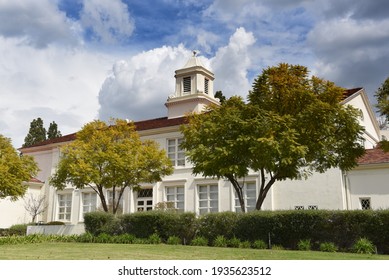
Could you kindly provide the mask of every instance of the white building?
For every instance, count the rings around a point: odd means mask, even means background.
[[[180,150],[179,145],[182,139],[179,128],[185,121],[184,115],[188,112],[201,112],[206,105],[219,103],[213,94],[213,73],[204,67],[195,54],[183,68],[175,71],[176,86],[175,93],[169,96],[165,105],[167,109],[167,117],[134,122],[142,139],[152,139],[159,143],[160,147],[165,148],[175,167],[173,174],[154,184],[145,184],[139,193],[127,188],[123,196],[122,207],[124,213],[152,210],[158,202],[173,201],[176,208],[201,214],[209,212],[239,211],[240,207],[237,202],[232,186],[228,181],[194,176],[190,165],[185,159],[184,151]],[[389,194],[389,189],[385,187],[387,165],[368,167],[362,165],[354,170],[346,173],[338,169],[332,169],[322,174],[315,174],[307,180],[284,181],[275,183],[264,202],[263,209],[275,210],[280,209],[360,209],[369,207],[374,208],[388,208],[389,200],[384,201]],[[25,154],[33,155],[41,170],[37,177],[43,184],[39,191],[47,198],[48,206],[47,210],[41,218],[44,222],[55,221],[63,221],[70,224],[83,222],[83,213],[99,209],[99,199],[92,189],[77,190],[71,186],[61,191],[56,191],[49,183],[49,177],[54,173],[59,159],[61,147],[75,139],[75,133],[55,139],[49,140],[34,146],[20,149]],[[373,149],[380,139],[380,131],[366,94],[362,88],[347,90],[343,103],[352,105],[361,110],[363,117],[359,120],[365,128],[365,149]],[[244,178],[246,203],[248,210],[254,209],[259,187],[259,174],[253,173]],[[0,228],[23,221],[16,216],[21,215],[15,212],[14,219],[3,220],[3,214],[0,220]]]

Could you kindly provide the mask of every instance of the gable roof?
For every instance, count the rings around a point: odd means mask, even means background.
[[[178,126],[186,123],[186,117],[182,117],[169,119],[166,117],[162,117],[160,118],[145,120],[134,122],[135,127],[137,131],[142,131],[167,127]],[[44,146],[52,144],[57,144],[72,141],[76,139],[76,133],[72,133],[67,135],[43,141],[27,147],[20,148],[19,150],[23,151],[24,149],[37,147]]]

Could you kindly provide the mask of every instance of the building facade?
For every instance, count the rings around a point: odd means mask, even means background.
[[[184,151],[179,148],[182,138],[178,128],[185,123],[184,115],[188,112],[201,112],[208,104],[220,104],[213,94],[213,73],[202,64],[198,57],[194,54],[183,68],[175,71],[175,93],[169,96],[166,103],[167,113],[166,117],[135,122],[136,128],[142,139],[152,139],[165,149],[174,166],[174,173],[153,184],[144,184],[141,191],[125,190],[121,203],[121,212],[126,213],[152,210],[160,204],[168,202],[181,211],[191,211],[199,215],[211,212],[240,211],[240,207],[232,186],[227,180],[207,178],[192,175],[192,167],[186,159]],[[369,188],[357,176],[367,179],[363,174],[367,171],[359,168],[346,173],[336,168],[321,174],[315,174],[306,180],[300,180],[276,182],[269,192],[263,205],[263,210],[297,209],[366,209],[366,202],[363,198],[370,198],[370,207],[378,206],[383,209],[389,207],[389,202],[375,203],[378,197],[369,195]],[[38,164],[40,171],[37,177],[42,183],[39,189],[40,194],[45,196],[48,208],[40,218],[43,222],[60,221],[70,224],[82,223],[84,214],[101,208],[98,196],[89,188],[79,190],[69,186],[59,192],[49,184],[49,178],[55,172],[62,146],[75,139],[76,134],[70,134],[59,138],[52,139],[30,147],[22,148],[21,152],[33,156]],[[343,103],[352,105],[361,111],[360,123],[365,127],[365,149],[373,149],[380,139],[380,132],[374,115],[365,92],[362,88],[347,90]],[[253,172],[242,180],[247,211],[253,210],[258,196],[260,175]],[[389,196],[389,190],[384,189],[385,179],[374,185],[379,191],[374,190],[384,200],[383,196]],[[11,221],[0,221],[0,227],[9,226]],[[371,175],[371,180],[376,180],[376,175]],[[107,197],[113,196],[108,189]]]

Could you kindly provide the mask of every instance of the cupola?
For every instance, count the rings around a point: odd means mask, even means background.
[[[175,87],[175,94],[170,95],[165,105],[168,109],[168,118],[174,118],[181,117],[190,112],[198,113],[202,112],[205,108],[211,104],[219,104],[219,100],[214,97],[213,90],[213,86],[214,74],[202,64],[199,57],[197,57],[197,53],[194,51],[192,56],[184,66],[184,67],[175,71],[176,86]]]

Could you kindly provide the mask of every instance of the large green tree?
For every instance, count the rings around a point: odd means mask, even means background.
[[[54,121],[52,122],[51,122],[47,131],[47,139],[52,139],[63,136],[62,135],[61,133],[58,129],[58,126],[56,122]]]
[[[388,77],[377,90],[375,94],[375,96],[377,99],[377,107],[381,115],[381,116],[385,116],[387,123],[389,120],[389,77]]]
[[[23,147],[27,147],[43,141],[46,140],[46,129],[44,128],[43,121],[42,119],[38,117],[37,119],[33,119],[33,121],[31,121],[29,131],[26,137],[25,136]]]
[[[194,165],[194,173],[214,177],[222,177],[228,179],[234,187],[241,204],[242,211],[245,211],[242,180],[251,170],[260,173],[260,187],[256,205],[256,209],[260,210],[268,192],[276,181],[300,179],[309,177],[313,172],[325,172],[328,168],[339,167],[345,171],[356,165],[356,161],[364,152],[362,141],[363,130],[358,121],[359,111],[351,106],[340,105],[344,90],[333,83],[316,77],[309,77],[308,68],[297,65],[281,64],[266,69],[257,77],[249,94],[247,104],[239,97],[231,98],[219,107],[213,105],[207,113],[189,116],[189,123],[181,128],[184,135],[183,147],[187,150],[188,158]]]
[[[86,124],[76,135],[76,140],[65,146],[61,150],[61,158],[58,164],[55,174],[51,177],[50,182],[55,187],[60,190],[65,188],[67,184],[70,184],[78,189],[89,187],[95,191],[100,199],[103,210],[107,212],[111,210],[115,214],[119,207],[121,198],[125,189],[130,187],[135,188],[139,187],[141,183],[151,183],[161,180],[161,177],[172,173],[173,169],[171,163],[164,150],[159,149],[158,144],[154,141],[148,140],[142,141],[136,131],[133,123],[128,123],[124,120],[117,119],[112,125],[106,123],[98,120]],[[105,190],[110,190],[113,192],[112,205],[108,203]]]
[[[20,197],[24,195],[27,189],[26,181],[27,182],[38,173],[38,167],[32,157],[24,155],[20,155],[13,147],[10,140],[4,136],[0,135],[0,198],[10,197],[13,201]]]

